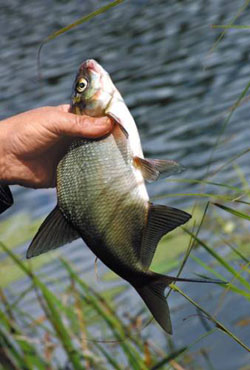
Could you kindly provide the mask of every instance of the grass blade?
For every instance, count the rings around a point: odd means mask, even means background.
[[[161,368],[166,364],[167,364],[172,360],[176,359],[179,356],[186,351],[187,347],[184,347],[179,350],[168,355],[151,368],[151,370],[157,370]]]
[[[247,258],[236,248],[228,241],[227,240],[223,240],[224,243],[239,257],[245,262],[248,264],[250,263],[249,259]]]
[[[236,191],[234,192],[242,193],[242,189],[238,187],[229,185],[227,184],[214,182],[205,180],[190,179],[184,178],[186,179],[178,179],[172,178],[174,179],[167,179],[166,182],[173,182],[184,183],[195,184],[210,185],[225,188],[229,190]]]
[[[0,347],[2,346],[3,350],[6,349],[10,355],[10,357],[16,361],[16,363],[20,365],[20,368],[27,368],[28,365],[30,369],[34,368],[33,365],[36,364],[36,368],[40,370],[46,370],[48,365],[44,360],[38,353],[36,349],[30,342],[27,337],[23,336],[21,331],[16,324],[12,319],[8,318],[4,312],[0,311],[0,319],[1,323],[5,325],[5,330],[0,329]]]
[[[60,312],[56,306],[54,294],[53,294],[41,283],[37,283],[42,293],[47,305],[48,310],[47,313],[49,313],[48,317],[56,332],[57,336],[60,340],[66,353],[67,353],[70,360],[74,368],[81,369],[85,369],[81,363],[81,358],[80,354],[74,347],[70,336],[67,329],[64,324],[61,317]]]
[[[38,75],[41,76],[40,71],[40,59],[41,51],[44,45],[48,42],[52,40],[66,32],[76,27],[77,26],[82,24],[101,14],[118,5],[125,1],[126,0],[116,0],[108,4],[101,7],[85,16],[82,17],[78,19],[74,22],[66,26],[51,34],[46,38],[42,41],[39,47],[37,57]]]
[[[64,349],[67,354],[69,359],[74,367],[78,369],[83,369],[85,368],[81,365],[79,353],[75,349],[68,331],[63,322],[57,306],[57,299],[55,295],[51,292],[47,288],[25,265],[21,260],[17,258],[13,252],[8,249],[4,244],[0,242],[0,245],[2,248],[21,269],[30,277],[33,282],[35,287],[39,289],[42,293],[44,300],[46,303],[46,312],[49,320],[54,328],[56,333],[62,344]]]
[[[0,328],[0,356],[1,360],[4,356],[5,357],[7,362],[9,360],[12,364],[14,369],[23,368],[25,367],[25,355],[19,352],[22,352],[15,347],[11,340],[11,335],[7,334],[3,331],[1,327]],[[2,314],[0,311],[0,317],[2,322]]]
[[[185,298],[192,304],[207,316],[208,319],[215,323],[216,327],[220,330],[226,334],[230,337],[245,349],[249,352],[250,352],[250,348],[244,343],[228,329],[213,316],[210,314],[197,303],[188,296],[178,287],[175,284],[171,283],[170,286],[171,288],[179,293]]]
[[[242,218],[246,220],[250,221],[250,216],[242,212],[238,211],[236,211],[236,210],[218,203],[213,203],[215,206],[220,208],[229,213],[233,214],[234,216]]]
[[[233,25],[240,16],[245,10],[249,4],[250,2],[250,0],[246,0],[244,4],[239,9],[237,13],[234,17],[229,25],[229,26]],[[225,28],[222,33],[221,33],[216,41],[212,47],[210,51],[212,53],[216,48],[220,42],[224,37],[227,31]]]
[[[131,343],[127,341],[127,334],[124,330],[120,321],[116,317],[112,311],[104,304],[103,300],[99,295],[96,299],[95,294],[96,294],[83,280],[79,278],[78,274],[76,274],[72,268],[65,260],[61,260],[63,264],[66,268],[72,279],[79,284],[83,291],[85,296],[87,295],[87,299],[99,315],[102,316],[106,323],[113,333],[117,341],[119,341],[122,348],[129,362],[132,369],[141,370],[146,368],[144,363],[135,347]]]
[[[104,356],[107,360],[110,367],[110,365],[116,370],[121,370],[121,368],[119,364],[111,354],[103,348],[104,347],[99,344],[100,343],[95,343],[96,346]]]
[[[196,256],[192,255],[190,258],[192,259],[206,270],[208,271],[218,278],[218,279],[225,280],[225,278],[220,274],[216,271],[210,267],[204,262],[199,258]],[[229,289],[242,296],[243,296],[250,301],[250,293],[247,292],[242,289],[241,289],[234,285],[230,282],[228,282],[225,286],[221,285],[227,290]],[[201,277],[200,274],[199,276]]]
[[[62,28],[48,36],[43,42],[43,44],[54,39],[60,35],[74,28],[79,25],[84,23],[99,15],[116,6],[120,4],[126,0],[116,0],[112,2],[111,2],[108,4],[103,6],[87,15],[80,18],[74,22]]]
[[[215,29],[250,29],[250,26],[248,25],[233,25],[227,24],[229,25],[212,25],[211,27]]]
[[[225,195],[220,194],[206,193],[168,193],[170,194],[165,194],[158,196],[156,196],[152,197],[152,200],[158,200],[167,198],[172,197],[189,197],[208,198],[212,198],[219,199],[225,201],[233,201],[237,196],[238,198],[239,194],[228,195],[224,194]]]
[[[183,228],[183,230],[194,238],[207,252],[211,255],[225,268],[237,279],[241,282],[241,284],[245,286],[249,291],[250,289],[250,284],[232,267],[220,256],[211,248],[204,242],[194,234],[187,229],[185,228]]]

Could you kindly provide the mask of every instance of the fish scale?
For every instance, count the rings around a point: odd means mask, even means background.
[[[113,133],[103,140],[95,141],[78,140],[73,143],[67,154],[60,163],[57,170],[58,184],[57,188],[59,208],[65,216],[81,234],[84,240],[88,239],[88,245],[96,255],[102,259],[106,265],[110,265],[110,253],[117,256],[123,265],[127,264],[127,268],[131,270],[131,265],[139,263],[138,251],[141,240],[143,226],[147,211],[144,199],[140,198],[131,160],[131,154],[124,142],[126,138],[121,134],[119,127],[115,126]],[[131,222],[137,222],[137,227],[131,230]],[[95,242],[91,241],[95,234]],[[113,158],[112,162],[106,159]]]

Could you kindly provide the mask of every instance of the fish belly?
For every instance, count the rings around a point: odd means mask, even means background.
[[[148,198],[143,178],[133,166],[133,158],[126,138],[116,125],[112,134],[101,140],[89,140],[77,139],[72,145],[69,151],[59,164],[57,178],[58,205],[64,215],[80,233],[83,239],[92,251],[108,266],[122,277],[127,278],[128,273],[135,273],[140,270],[139,253],[144,228],[146,223],[148,210]]]

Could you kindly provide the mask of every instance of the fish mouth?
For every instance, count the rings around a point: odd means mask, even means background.
[[[81,70],[90,70],[95,73],[102,73],[102,69],[100,65],[93,59],[89,59],[84,62],[83,62],[81,66]]]
[[[79,97],[73,97],[72,99],[71,108],[71,112],[77,114],[83,114],[84,112],[84,108],[85,110],[86,105],[85,101],[84,101],[80,99],[79,101]]]

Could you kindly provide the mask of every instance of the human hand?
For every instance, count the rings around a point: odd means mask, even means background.
[[[112,122],[108,117],[96,118],[85,116],[81,116],[69,113],[70,105],[60,105],[56,107],[42,107],[22,113],[4,120],[0,122],[0,183],[7,184],[17,184],[35,188],[48,187],[54,187],[56,184],[56,168],[66,149],[73,137],[77,137],[94,138],[101,137],[111,131],[112,127]]]

